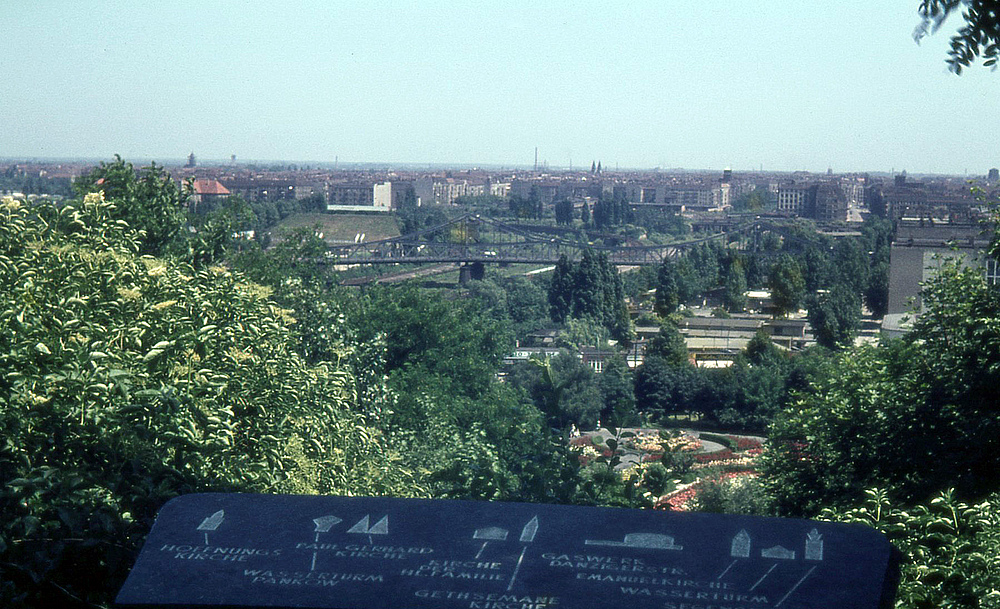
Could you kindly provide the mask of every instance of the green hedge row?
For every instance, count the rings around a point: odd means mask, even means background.
[[[723,445],[725,447],[735,451],[737,447],[734,440],[726,436],[703,432],[699,434],[699,439],[706,441],[713,442]]]

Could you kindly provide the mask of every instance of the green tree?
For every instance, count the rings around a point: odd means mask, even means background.
[[[540,190],[537,184],[532,184],[529,193],[528,202],[527,200],[529,217],[536,219],[541,219],[543,216],[543,207]]]
[[[604,326],[592,318],[570,318],[565,321],[565,326],[559,333],[556,340],[556,346],[574,351],[578,351],[585,347],[606,348],[610,339],[610,334]]]
[[[835,358],[834,364],[817,374],[795,404],[781,412],[770,429],[771,447],[764,462],[765,479],[786,513],[811,513],[822,507],[860,501],[859,488],[884,487],[905,501],[925,501],[936,491],[953,486],[962,498],[977,499],[997,490],[996,479],[990,473],[1000,466],[996,458],[1000,425],[996,416],[995,388],[1000,379],[1000,333],[997,324],[1000,296],[985,283],[978,269],[963,269],[949,262],[924,288],[924,310],[910,336],[883,346],[854,349]]]
[[[758,246],[763,252],[779,252],[782,248],[782,240],[781,235],[771,230],[769,230],[764,232],[760,238],[760,242]]]
[[[861,318],[861,301],[852,288],[838,283],[833,286],[826,294],[812,296],[807,300],[808,320],[818,343],[826,348],[835,349],[850,346],[857,333]]]
[[[409,383],[419,383],[422,378],[429,381],[437,377],[451,384],[450,391],[473,398],[481,395],[489,388],[500,361],[513,348],[513,339],[507,326],[484,316],[475,302],[469,301],[458,303],[432,297],[413,287],[372,289],[362,298],[353,303],[356,313],[353,318],[357,328],[353,337],[358,342],[379,342],[385,345],[384,373],[405,375]]]
[[[573,203],[568,199],[561,199],[555,203],[554,210],[556,222],[560,225],[571,225],[573,221]]]
[[[798,310],[805,291],[805,283],[798,263],[788,255],[782,255],[772,267],[768,279],[768,285],[771,291],[772,302],[777,315],[783,315]]]
[[[739,259],[734,259],[730,264],[726,274],[724,298],[724,303],[728,311],[733,313],[745,311],[747,300],[746,294],[747,284],[742,263]]]
[[[828,288],[833,280],[835,275],[829,249],[815,245],[810,245],[806,249],[802,259],[804,263],[804,275],[806,292],[813,293],[818,290]]]
[[[890,267],[888,262],[879,262],[870,272],[864,294],[864,302],[868,308],[876,318],[884,317],[888,310],[889,277]]]
[[[197,268],[203,268],[221,261],[235,248],[241,244],[249,244],[249,240],[239,235],[245,231],[251,229],[254,218],[251,206],[238,196],[232,196],[223,201],[220,208],[204,216],[200,216],[193,228],[197,231],[182,242],[176,242],[173,248],[176,254]]]
[[[622,273],[621,276],[625,295],[629,298],[636,301],[645,300],[651,289],[655,292],[657,285],[657,279],[659,270],[659,266],[645,265],[630,271]]]
[[[572,423],[583,429],[595,428],[603,405],[603,400],[592,369],[575,355],[562,354],[552,359],[552,371],[560,384],[564,389],[559,407],[560,423],[559,427],[564,429]]]
[[[526,333],[544,326],[549,318],[547,295],[544,289],[533,280],[516,275],[505,280],[502,285],[506,292],[508,310],[507,312],[512,324],[512,328],[516,336],[522,336]]]
[[[667,322],[661,324],[659,332],[649,343],[646,350],[646,356],[660,357],[672,365],[681,365],[689,362],[688,351],[684,337],[673,323]]]
[[[727,405],[731,410],[719,412],[716,418],[721,424],[751,431],[764,432],[777,414],[784,407],[788,397],[786,378],[783,370],[777,366],[766,366],[756,367],[742,366],[733,370],[734,382],[737,389],[734,395],[734,400]]]
[[[770,194],[766,188],[758,188],[748,193],[745,193],[736,199],[733,205],[734,211],[762,211],[771,208],[771,202]]]
[[[658,315],[666,316],[675,313],[681,303],[678,272],[674,262],[665,257],[658,270],[656,290],[655,309]]]
[[[632,372],[624,358],[616,355],[607,359],[604,364],[603,371],[597,378],[597,384],[601,394],[603,405],[599,416],[602,421],[608,421],[614,418],[624,423],[634,419],[635,406],[634,381]]]
[[[698,407],[692,408],[730,429],[741,429],[760,433],[765,431],[777,413],[787,405],[791,389],[790,382],[792,364],[788,357],[777,348],[765,334],[759,332],[749,343],[744,353],[740,354],[728,369],[702,371],[705,378],[696,401]]]
[[[696,278],[696,286],[693,291],[695,295],[703,295],[721,284],[720,277],[719,257],[721,253],[716,243],[702,243],[691,249],[686,258]]]
[[[588,430],[595,427],[602,408],[602,399],[594,377],[593,371],[576,356],[567,352],[562,352],[552,358],[534,359],[513,369],[507,377],[510,385],[522,389],[536,407],[545,414],[549,425],[554,429],[565,430],[574,425]]]
[[[590,317],[604,322],[604,313],[607,306],[605,302],[606,290],[604,289],[605,275],[601,259],[599,255],[588,249],[584,253],[574,271],[572,284],[573,302],[573,317]]]
[[[615,340],[627,345],[631,337],[631,326],[625,302],[624,286],[615,268],[604,253],[597,254],[588,249],[584,253],[579,264],[574,266],[562,255],[551,278],[548,294],[551,318],[558,323],[570,316],[578,319],[586,318],[604,326]]]
[[[487,316],[505,323],[510,323],[509,307],[507,291],[492,277],[485,277],[481,280],[473,281],[468,284],[467,288],[469,296],[479,301],[481,311]]]
[[[414,187],[409,185],[405,190],[403,199],[399,207],[400,210],[415,210],[418,206],[418,202]]]
[[[111,212],[113,220],[122,220],[135,230],[139,231],[141,254],[160,255],[178,238],[184,221],[183,208],[187,198],[163,169],[154,163],[139,172],[116,155],[114,162],[108,163],[103,162],[96,168],[77,179],[74,186],[79,196],[100,191],[104,193],[104,199],[114,205]]]
[[[611,335],[620,345],[627,347],[630,343],[632,336],[630,316],[625,301],[625,291],[622,279],[614,265],[608,260],[607,255],[602,253],[600,257],[600,263],[602,275],[602,285],[604,306],[601,314],[604,326],[608,329]]]
[[[862,225],[863,243],[866,250],[871,252],[871,258],[872,266],[882,263],[888,263],[889,259],[891,243],[893,239],[893,225],[889,220],[871,214]]]
[[[752,253],[744,258],[744,269],[749,289],[758,289],[766,287],[767,272],[763,256],[756,255],[756,251]]]
[[[703,295],[703,288],[702,277],[689,258],[686,256],[677,261],[677,292],[679,302],[683,304],[691,302],[697,299]]]
[[[748,343],[742,355],[749,364],[754,365],[779,365],[784,363],[787,359],[786,355],[778,348],[764,330],[758,330],[753,337]]]
[[[572,264],[568,260],[564,254],[559,258],[552,275],[548,291],[549,314],[552,320],[557,323],[563,323],[572,313],[574,289],[574,273]]]
[[[839,283],[850,288],[853,293],[860,295],[865,291],[868,281],[870,262],[867,254],[860,239],[851,238],[838,240],[834,247],[833,255],[834,283]]]
[[[610,228],[613,224],[613,201],[601,198],[595,203],[592,215],[594,225],[598,230]]]
[[[642,365],[637,369],[635,377],[635,392],[637,408],[643,411],[659,412],[664,415],[676,414],[689,411],[700,387],[698,370],[688,363],[678,364],[657,356],[647,356]]]

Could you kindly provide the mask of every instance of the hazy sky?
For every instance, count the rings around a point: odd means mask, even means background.
[[[194,151],[200,159],[277,159],[303,161],[532,164],[535,146],[551,166],[587,166],[596,158],[609,167],[672,167],[836,171],[866,170],[981,174],[1000,163],[1000,74],[976,66],[959,77],[948,72],[943,59],[957,20],[918,46],[912,39],[918,0],[810,2],[725,0],[632,2],[358,2],[52,1],[0,3],[0,157],[111,157],[115,152],[132,161],[175,159]]]

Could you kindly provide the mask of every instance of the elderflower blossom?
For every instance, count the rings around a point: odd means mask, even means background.
[[[166,300],[168,301],[163,301],[155,304],[151,306],[151,309],[158,311],[165,309],[177,304],[177,300]]]
[[[135,289],[119,287],[117,290],[118,295],[125,300],[129,300],[132,301],[140,299],[142,295],[141,291]]]

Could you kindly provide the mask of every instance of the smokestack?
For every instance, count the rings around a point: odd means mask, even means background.
[[[538,148],[536,145],[535,150],[534,169],[537,173],[538,167]]]

